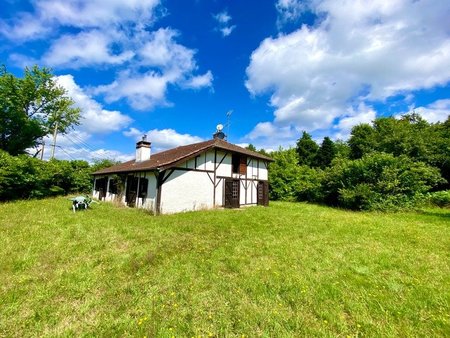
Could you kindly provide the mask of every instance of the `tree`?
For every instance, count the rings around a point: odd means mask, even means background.
[[[351,136],[348,142],[350,147],[350,159],[358,159],[362,157],[362,156],[371,152],[376,148],[375,135],[373,128],[368,124],[360,124],[352,128],[351,132]]]
[[[335,145],[333,141],[332,141],[328,136],[324,138],[322,143],[317,153],[315,160],[315,166],[319,167],[323,169],[331,165],[332,160],[336,157],[336,153],[337,153]]]
[[[350,148],[347,142],[343,141],[344,140],[336,140],[334,143],[336,151],[336,157],[343,158],[349,158],[350,154]]]
[[[313,139],[312,141],[311,135],[304,131],[303,132],[302,137],[297,141],[297,145],[296,150],[298,157],[298,164],[302,165],[313,166],[319,147]]]
[[[275,162],[270,163],[269,171],[270,193],[270,198],[274,200],[294,201],[296,198],[298,187],[300,183],[300,167],[297,165],[298,159],[295,149],[289,149],[285,150],[281,148],[277,151],[275,151],[271,154]]]
[[[336,159],[333,163],[333,167],[327,168],[323,184],[325,200],[328,204],[338,205],[345,208],[366,210],[371,209],[386,209],[406,207],[413,202],[416,196],[427,192],[434,187],[445,181],[441,176],[438,169],[420,161],[416,161],[404,155],[397,157],[392,154],[373,152],[356,160]]]
[[[0,68],[0,148],[14,155],[26,153],[26,149],[38,146],[43,137],[54,132],[65,133],[71,128],[79,123],[80,115],[80,109],[74,107],[74,101],[68,97],[65,89],[57,85],[51,72],[48,68],[41,68],[37,66],[25,69],[23,78],[18,78],[8,72],[4,66]]]
[[[251,151],[257,152],[255,151],[257,151],[256,147],[252,144],[251,143],[245,148],[247,149]]]

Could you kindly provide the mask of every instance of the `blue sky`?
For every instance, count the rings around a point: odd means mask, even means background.
[[[30,1],[4,0],[0,14],[0,58],[10,71],[21,76],[24,67],[36,64],[52,68],[59,84],[64,86],[83,112],[82,124],[66,136],[58,136],[57,158],[107,158],[126,160],[133,156],[135,141],[146,132],[154,152],[211,138],[217,124],[227,122],[227,112],[232,111],[228,136],[230,142],[244,145],[251,143],[259,148],[272,149],[293,145],[303,130],[310,132],[318,142],[327,135],[335,139],[346,139],[355,124],[371,121],[378,116],[397,115],[414,110],[431,122],[445,120],[450,113],[450,7],[449,1],[393,0],[389,1],[299,0],[258,1],[170,0],[36,0]]]

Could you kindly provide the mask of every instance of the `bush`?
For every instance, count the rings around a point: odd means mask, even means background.
[[[305,166],[300,166],[297,185],[296,190],[296,197],[297,201],[323,202],[323,196],[322,183],[324,176],[324,171],[320,169],[316,169]]]
[[[86,161],[67,161],[53,160],[46,162],[26,155],[12,156],[3,151],[0,151],[0,201],[30,198],[39,198],[74,193],[81,193],[90,192],[92,185],[91,168]]]
[[[270,191],[270,199],[274,200],[291,201],[295,201],[297,198],[297,193],[299,189],[300,182],[301,168],[297,165],[298,157],[295,149],[290,149],[286,150],[280,149],[271,154],[275,162],[270,163],[269,171]]]
[[[434,192],[427,194],[426,199],[430,204],[443,208],[450,208],[450,190],[445,190],[447,191],[440,191]]]
[[[357,210],[381,210],[408,207],[412,205],[417,195],[426,193],[433,187],[445,181],[441,177],[438,169],[421,162],[416,162],[405,156],[396,157],[392,154],[378,153],[373,153],[356,160],[336,159],[331,167],[326,171],[322,187],[325,201],[331,204]]]

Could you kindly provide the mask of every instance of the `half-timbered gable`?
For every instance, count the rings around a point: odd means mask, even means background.
[[[108,201],[117,201],[132,207],[146,208],[156,213],[172,213],[218,207],[236,208],[247,205],[268,205],[268,163],[272,160],[268,157],[227,142],[222,139],[216,138],[208,141],[179,147],[151,155],[150,148],[150,142],[143,140],[137,143],[136,150],[136,159],[114,166],[100,170],[94,173],[95,180],[93,196],[98,199]]]

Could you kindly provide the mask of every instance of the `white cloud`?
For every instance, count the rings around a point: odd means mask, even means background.
[[[149,25],[154,19],[154,11],[161,1],[157,0],[95,0],[86,1],[84,0],[75,0],[71,1],[59,0],[41,0],[36,3],[37,12],[42,19],[46,21],[56,21],[63,25],[79,27],[101,27],[105,25],[116,24],[134,21],[144,21]]]
[[[118,111],[113,111],[104,109],[101,104],[96,101],[85,92],[75,81],[72,75],[63,75],[55,77],[57,84],[65,88],[69,97],[75,101],[75,105],[81,109],[81,116],[80,125],[71,130],[66,135],[58,134],[55,151],[55,158],[69,160],[76,159],[80,159],[92,162],[98,159],[108,159],[120,161],[124,161],[132,159],[134,155],[129,154],[125,154],[115,150],[107,149],[102,148],[98,149],[98,136],[112,132],[121,130],[129,125],[133,121],[130,117]],[[49,159],[52,151],[53,137],[50,135],[44,138],[45,146],[44,159]]]
[[[225,9],[224,11],[219,13],[215,15],[213,15],[213,17],[217,22],[218,26],[216,29],[222,33],[223,37],[226,37],[230,35],[236,27],[236,25],[231,25],[230,23],[232,19],[232,18]]]
[[[362,123],[366,123],[370,124],[374,121],[376,117],[376,113],[374,109],[365,105],[366,104],[362,103],[356,108],[358,109],[351,108],[348,110],[346,115],[340,117],[339,123],[333,128],[337,130],[336,134],[331,136],[335,139],[339,139],[343,140],[347,139],[350,135],[352,128],[357,125]]]
[[[62,160],[85,160],[91,163],[97,160],[104,159],[108,159],[122,162],[130,160],[134,158],[134,153],[128,154],[115,150],[101,148],[96,150],[92,144],[92,135],[86,132],[78,130],[73,130],[66,134],[57,136],[55,151],[55,158]],[[48,161],[51,157],[53,145],[53,139],[51,135],[44,138],[45,145],[43,158]],[[35,152],[35,149],[30,150],[31,154]]]
[[[44,63],[51,66],[68,66],[72,68],[89,65],[98,64],[120,64],[131,59],[135,54],[131,51],[126,51],[119,54],[112,54],[111,47],[114,42],[114,36],[98,30],[91,30],[93,31],[82,32],[76,35],[64,35],[53,42],[50,48],[43,57]]]
[[[5,20],[0,20],[0,34],[6,37],[11,40],[19,41],[39,38],[48,34],[51,33],[51,27],[41,20],[38,19],[33,15],[29,13],[19,13],[13,20],[9,20],[9,22]]]
[[[287,148],[294,145],[296,139],[301,131],[291,126],[280,126],[276,125],[271,122],[259,122],[255,127],[250,133],[244,136],[243,140],[256,146],[257,149],[261,149],[271,150],[276,149],[280,146]]]
[[[169,28],[161,28],[151,33],[146,37],[146,41],[140,49],[138,53],[141,58],[141,63],[144,65],[154,67],[159,67],[171,70],[178,69],[182,72],[193,71],[196,67],[194,57],[195,52],[175,42],[175,38],[178,36],[178,32]]]
[[[179,44],[174,40],[178,33],[171,29],[161,29],[151,33],[143,33],[139,38],[140,41],[147,41],[141,45],[137,53],[139,58],[137,62],[152,69],[144,73],[127,70],[120,72],[115,81],[107,85],[100,86],[94,91],[98,94],[104,94],[107,102],[113,102],[121,99],[126,98],[132,107],[140,110],[151,109],[157,105],[169,105],[165,98],[167,89],[169,85],[179,85],[183,88],[189,88],[196,89],[212,86],[213,77],[211,72],[209,71],[202,75],[193,75],[197,67],[194,57],[196,52]]]
[[[396,116],[400,117],[403,115],[411,112],[412,111],[419,114],[427,121],[431,123],[442,122],[446,121],[450,114],[450,99],[441,99],[443,100],[438,100],[426,106],[421,106],[417,107],[411,106],[409,112],[404,112]]]
[[[98,149],[93,151],[88,148],[82,146],[60,145],[59,140],[57,147],[55,151],[55,158],[61,160],[84,160],[92,163],[97,160],[106,159],[122,162],[128,161],[134,159],[135,154],[125,154],[121,152],[115,150],[105,149]],[[51,150],[45,150],[43,158],[47,160],[51,158]]]
[[[157,17],[161,15],[160,0],[94,0],[90,1],[78,0],[71,1],[59,0],[37,0],[33,2],[34,12],[18,14],[17,20],[8,21],[0,21],[0,32],[17,31],[22,39],[42,38],[47,33],[49,49],[40,56],[34,59],[15,53],[9,58],[17,64],[28,65],[32,61],[61,69],[100,66],[105,69],[114,71],[117,75],[113,82],[98,86],[93,92],[97,94],[103,94],[109,103],[124,99],[134,108],[140,110],[151,109],[158,105],[170,105],[166,100],[167,87],[173,85],[185,89],[197,89],[212,86],[213,77],[211,71],[198,74],[198,68],[195,58],[196,51],[175,42],[180,33],[170,28],[161,28],[155,31],[149,29]],[[15,39],[14,34],[8,34],[8,38]],[[34,24],[22,22],[26,19]],[[63,31],[64,34],[52,39]]]
[[[187,80],[183,83],[181,85],[182,87],[187,88],[197,89],[206,87],[210,87],[212,86],[213,78],[211,71],[209,71],[203,75],[195,76]]]
[[[309,1],[307,0],[278,0],[275,6],[278,12],[277,26],[281,27],[284,23],[295,21],[307,10]]]
[[[117,79],[110,84],[97,87],[94,92],[97,94],[105,94],[105,100],[110,103],[126,98],[132,107],[139,110],[150,109],[157,105],[162,105],[167,104],[165,101],[165,95],[168,83],[171,82],[169,78],[156,72],[152,71],[142,74],[134,74],[129,71],[125,71],[120,73]]]
[[[383,101],[390,96],[400,94],[408,97],[413,91],[445,84],[450,81],[450,46],[448,16],[450,5],[445,2],[403,0],[383,1],[358,1],[314,0],[309,2],[279,1],[278,8],[283,5],[291,11],[297,8],[297,12],[307,9],[323,18],[310,27],[304,26],[289,34],[281,34],[277,37],[265,39],[252,54],[248,68],[246,86],[252,95],[271,93],[270,103],[274,108],[274,127],[292,126],[300,130],[311,131],[328,128],[336,124],[343,128],[342,133],[346,132],[352,120],[366,119],[374,115],[373,111],[362,112],[357,118],[347,114],[355,107],[377,101]]]
[[[11,53],[9,57],[9,60],[15,65],[22,68],[28,67],[30,68],[35,65],[39,63],[38,60],[35,59],[31,57],[20,54],[15,53]]]
[[[232,25],[234,26],[224,27],[220,29],[220,30],[223,36],[225,37],[230,35],[236,27],[236,25]]]
[[[62,0],[37,0],[33,2],[34,12],[31,13],[27,12],[18,13],[14,19],[7,21],[4,20],[0,21],[0,33],[11,39],[19,39],[28,40],[42,37],[53,33],[55,29],[60,26],[84,28],[109,28],[114,25],[120,25],[126,23],[133,23],[138,22],[142,25],[150,25],[155,19],[158,5],[160,4],[160,0],[92,0],[88,1],[82,0],[74,0],[70,1]]]
[[[214,14],[214,18],[220,23],[222,24],[226,24],[233,19],[229,15],[226,10],[222,12],[215,15]]]
[[[176,131],[172,129],[155,129],[147,131],[148,132],[141,131],[135,128],[130,128],[129,130],[124,132],[124,135],[133,139],[137,141],[145,134],[147,135],[147,140],[152,143],[152,151],[157,152],[173,148],[179,146],[186,145],[199,142],[204,141],[202,138],[188,134],[181,134]]]
[[[70,97],[75,101],[75,105],[80,108],[82,112],[81,115],[82,117],[80,126],[77,128],[90,134],[95,134],[106,133],[120,130],[128,126],[132,121],[130,117],[117,111],[106,110],[96,101],[89,96],[76,84],[72,75],[64,75],[56,77],[57,83],[66,89],[69,97]]]

